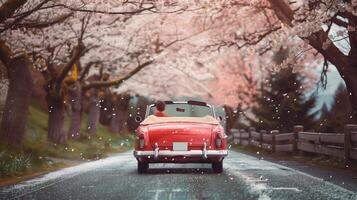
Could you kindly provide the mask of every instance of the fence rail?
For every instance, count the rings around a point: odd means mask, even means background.
[[[279,133],[279,131],[275,130],[269,132],[262,130],[258,132],[252,127],[247,130],[243,129],[232,129],[233,141],[236,144],[244,146],[253,146],[273,152],[295,152],[300,151],[326,155],[345,159],[346,163],[350,162],[352,160],[357,160],[357,125],[346,125],[344,133],[321,133],[307,132],[303,131],[303,126],[295,126],[293,132],[289,133]]]

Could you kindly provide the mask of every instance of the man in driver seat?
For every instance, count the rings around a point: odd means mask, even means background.
[[[153,114],[157,117],[168,117],[168,115],[164,112],[165,110],[165,103],[162,101],[157,101],[155,105],[156,107],[156,112]]]

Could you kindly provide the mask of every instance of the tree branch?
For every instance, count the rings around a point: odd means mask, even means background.
[[[154,9],[155,7],[156,6],[151,6],[146,8],[138,9],[130,11],[122,11],[114,12],[99,10],[94,10],[83,8],[74,8],[64,4],[57,4],[50,7],[52,7],[52,8],[56,7],[60,7],[76,12],[93,13],[103,14],[118,15],[136,14],[140,13],[144,11],[148,11]]]
[[[341,26],[347,28],[348,24],[348,23],[339,19],[335,16],[336,17],[331,18],[331,22],[335,23],[336,25]]]
[[[323,48],[323,44],[328,40],[329,40],[327,33],[325,32],[321,29],[321,30],[311,35],[306,38],[302,38],[302,39],[306,39],[308,40],[310,45],[313,47],[320,53],[330,62],[335,65],[341,74],[343,74],[344,69],[344,66],[348,66],[348,63],[347,58],[331,41],[331,43],[327,48]],[[293,15],[293,11],[287,3],[283,0],[269,0],[269,1],[279,20],[290,27],[292,27]]]
[[[55,24],[64,22],[67,19],[73,15],[73,13],[69,13],[64,15],[63,15],[49,21],[38,22],[36,21],[32,22],[28,22],[20,23],[14,26],[13,28],[24,28],[22,27],[29,28],[46,28],[50,26],[55,25]]]
[[[285,1],[286,0],[268,0],[271,5],[271,6],[274,11],[276,15],[279,19],[281,21],[285,24],[291,27],[292,27],[293,15],[294,15],[293,11],[290,7]]]
[[[87,63],[85,67],[84,68],[84,69],[81,73],[79,78],[77,79],[80,81],[81,81],[85,78],[89,71],[92,66],[99,63],[99,61],[95,62],[91,62]]]
[[[16,17],[14,21],[7,25],[5,25],[5,26],[1,31],[1,33],[8,29],[13,27],[14,25],[19,23],[24,19],[30,15],[34,12],[40,9],[41,9],[42,6],[46,4],[46,3],[50,1],[51,0],[44,0],[40,3],[34,8],[33,9],[21,14],[20,15]]]
[[[108,81],[94,81],[88,84],[83,86],[82,90],[87,90],[93,88],[100,88],[105,87],[118,86],[126,80],[130,78],[136,74],[144,68],[154,62],[155,61],[151,60],[141,64],[124,76],[121,76],[116,79]]]
[[[26,0],[7,0],[0,8],[0,23],[2,23],[7,19],[13,15],[17,9],[18,9],[22,6],[28,1]]]
[[[11,50],[6,44],[3,40],[0,39],[0,59],[4,64],[7,68],[8,67],[7,64],[11,60],[11,56],[12,54]]]
[[[55,87],[57,91],[59,91],[61,87],[62,82],[65,78],[69,72],[72,68],[73,66],[83,54],[83,53],[85,49],[84,45],[80,40],[78,44],[76,47],[72,56],[70,60],[61,70],[59,75],[56,79],[56,83]]]

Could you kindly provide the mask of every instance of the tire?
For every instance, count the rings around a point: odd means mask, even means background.
[[[137,169],[138,173],[143,174],[141,173],[146,173],[149,167],[149,163],[142,162],[138,161]]]
[[[213,171],[216,173],[222,173],[223,171],[223,161],[218,161],[220,162],[213,162],[212,165]]]

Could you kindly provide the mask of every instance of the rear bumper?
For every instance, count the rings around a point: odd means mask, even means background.
[[[155,151],[135,151],[133,152],[135,157],[137,158],[144,157],[169,157],[183,156],[186,157],[224,157],[228,155],[228,150],[205,150],[207,151],[200,150],[180,151],[161,150],[156,153],[155,155]]]

